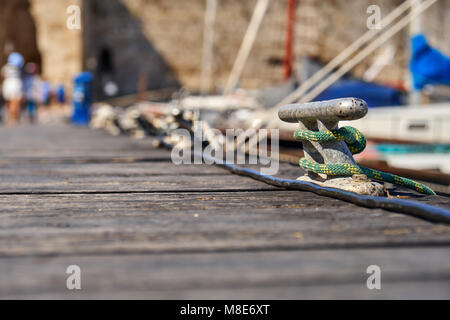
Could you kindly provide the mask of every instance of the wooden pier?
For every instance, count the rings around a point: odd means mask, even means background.
[[[174,165],[167,150],[153,148],[152,139],[134,140],[125,136],[114,137],[105,132],[59,124],[0,128],[0,298],[63,298],[67,299],[114,298],[287,299],[312,298],[450,298],[450,227],[379,209],[369,209],[311,193],[280,189],[209,165]],[[77,264],[81,269],[81,290],[67,290],[66,285],[66,267]],[[370,264],[381,267],[381,290],[369,290],[366,285]],[[450,199],[436,196],[417,199],[435,205],[450,208]],[[292,178],[301,174],[300,168],[282,163],[281,174]]]

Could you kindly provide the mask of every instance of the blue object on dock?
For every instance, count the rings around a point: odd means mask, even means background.
[[[414,89],[419,90],[428,84],[439,84],[450,85],[450,57],[448,57],[429,45],[424,35],[418,34],[411,38],[411,47],[412,53],[410,63],[410,70],[413,76],[413,83]]]
[[[79,125],[88,125],[90,118],[90,109],[92,101],[92,83],[93,77],[90,72],[82,72],[77,75],[73,80],[74,82],[74,86],[72,98],[73,107],[72,122]]]

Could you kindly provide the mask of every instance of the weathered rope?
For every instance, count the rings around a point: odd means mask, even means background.
[[[422,184],[412,180],[392,174],[356,165],[348,164],[321,164],[302,158],[299,162],[300,167],[308,171],[335,176],[351,176],[357,174],[363,174],[372,179],[390,183],[414,190],[420,193],[430,195],[435,195],[434,191],[428,187]],[[340,140],[345,142],[353,155],[362,152],[366,146],[366,140],[359,130],[350,126],[346,126],[336,130],[326,131],[297,130],[294,134],[294,138],[298,140],[318,142],[323,143],[336,141]]]

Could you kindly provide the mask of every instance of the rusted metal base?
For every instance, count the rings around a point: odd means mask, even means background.
[[[355,175],[351,177],[338,177],[330,178],[326,179],[314,173],[309,173],[296,179],[298,180],[310,182],[325,187],[330,187],[352,192],[363,195],[378,196],[385,196],[385,189],[383,185],[379,183],[371,181],[364,175]]]

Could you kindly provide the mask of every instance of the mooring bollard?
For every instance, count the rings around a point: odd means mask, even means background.
[[[282,121],[294,123],[299,123],[302,136],[296,138],[303,141],[303,147],[305,156],[304,161],[304,168],[309,172],[304,176],[297,179],[312,182],[324,186],[337,188],[362,194],[373,195],[384,195],[384,186],[378,183],[370,181],[365,175],[359,174],[355,174],[349,177],[348,174],[339,174],[339,170],[333,170],[333,165],[339,165],[350,170],[357,165],[349,148],[343,139],[336,139],[330,131],[334,131],[339,137],[340,133],[336,133],[339,121],[344,120],[355,120],[364,117],[368,111],[367,104],[363,100],[355,98],[342,98],[333,100],[300,104],[292,104],[281,107],[278,114]],[[320,167],[324,173],[316,173],[312,171],[316,167]]]

